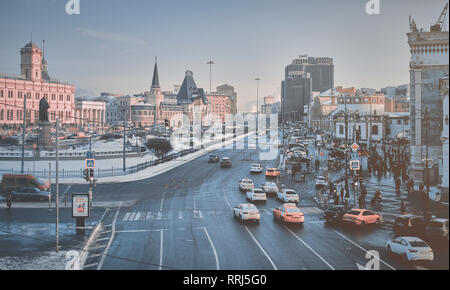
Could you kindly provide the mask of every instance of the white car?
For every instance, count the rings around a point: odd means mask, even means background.
[[[430,246],[425,242],[419,238],[415,237],[397,237],[387,243],[386,248],[389,254],[396,254],[401,256],[407,261],[416,261],[418,260],[433,261],[434,257],[433,252]]]
[[[248,178],[245,178],[240,181],[239,182],[239,188],[242,192],[246,192],[254,188],[254,184],[252,180]]]
[[[267,194],[277,194],[278,191],[278,187],[276,183],[274,182],[266,182],[262,184],[262,190]]]
[[[261,174],[263,170],[263,169],[260,164],[252,164],[250,169],[250,173],[255,174]]]
[[[327,186],[326,178],[323,176],[318,176],[315,181],[315,187],[318,188],[322,187]]]
[[[289,189],[283,189],[283,190],[278,192],[277,195],[277,199],[286,203],[299,203],[299,196],[296,192],[295,190]]]
[[[259,222],[260,218],[260,213],[258,209],[252,204],[240,204],[240,205],[234,208],[233,210],[234,218],[238,218],[242,221],[253,220],[257,222]]]
[[[247,192],[247,200],[254,202],[257,201],[261,201],[265,202],[267,201],[267,197],[265,192],[261,189],[251,189],[251,190]]]

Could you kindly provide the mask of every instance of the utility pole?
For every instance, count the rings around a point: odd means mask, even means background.
[[[369,117],[369,121],[368,138],[368,143],[369,155],[370,153],[371,145],[371,141],[372,125],[372,99],[373,98],[369,97],[370,110]]]
[[[123,172],[127,173],[126,172],[126,125],[124,120],[123,125],[124,129],[123,130]]]
[[[56,122],[56,137],[57,135],[56,142],[56,195],[55,199],[56,203],[56,252],[58,252],[59,244],[59,140],[58,136],[59,132],[59,120],[57,117]]]
[[[212,90],[212,65],[215,64],[212,60],[208,61],[207,63],[210,67],[210,89],[209,93],[211,94]]]
[[[21,166],[21,172],[23,175],[24,171],[24,159],[25,141],[26,123],[26,103],[27,95],[25,92],[23,95],[24,100],[23,107],[23,121],[22,140],[22,147]]]
[[[429,135],[430,115],[428,108],[426,108],[425,111],[424,118],[426,130],[426,147],[425,174],[425,182],[427,194],[425,217],[427,219],[429,211],[429,195],[430,191],[429,172],[429,167],[428,163],[429,153]]]
[[[347,151],[348,147],[348,122],[347,103],[346,105],[347,98],[348,97],[344,96],[344,102],[345,114],[344,118],[345,124],[345,188],[346,194],[349,190],[348,185],[348,155]]]

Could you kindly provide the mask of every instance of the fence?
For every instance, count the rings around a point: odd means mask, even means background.
[[[134,166],[127,167],[124,172],[123,168],[99,168],[95,169],[95,174],[96,178],[119,176],[127,175],[141,171],[150,167],[182,157],[200,150],[200,148],[191,148],[171,154],[159,159],[140,163]],[[75,170],[67,170],[63,169],[59,171],[59,178],[83,178],[83,169]],[[31,174],[35,176],[43,179],[47,179],[49,177],[48,170],[37,170],[33,171],[28,168],[23,174]],[[236,137],[237,136],[230,136],[230,137],[219,140],[212,141],[203,145],[206,147],[214,145]],[[21,173],[13,169],[0,169],[0,174],[17,174]],[[51,176],[52,179],[56,178],[56,172],[52,169]]]

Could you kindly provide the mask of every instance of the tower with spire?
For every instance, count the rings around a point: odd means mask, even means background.
[[[155,56],[155,63],[154,67],[152,83],[151,86],[148,101],[148,103],[155,104],[156,111],[155,118],[155,123],[161,122],[160,118],[159,118],[161,113],[160,111],[160,107],[161,105],[164,101],[164,96],[161,90],[159,79],[158,68],[157,63],[157,59]]]
[[[52,80],[51,79],[48,73],[48,66],[47,62],[45,58],[45,40],[43,40],[42,58],[41,68],[42,72],[42,79],[48,81]]]

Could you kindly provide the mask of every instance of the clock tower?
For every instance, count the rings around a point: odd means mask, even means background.
[[[21,73],[27,80],[36,81],[42,81],[42,70],[41,66],[42,60],[42,51],[37,45],[31,42],[24,46],[20,51],[21,57]]]

